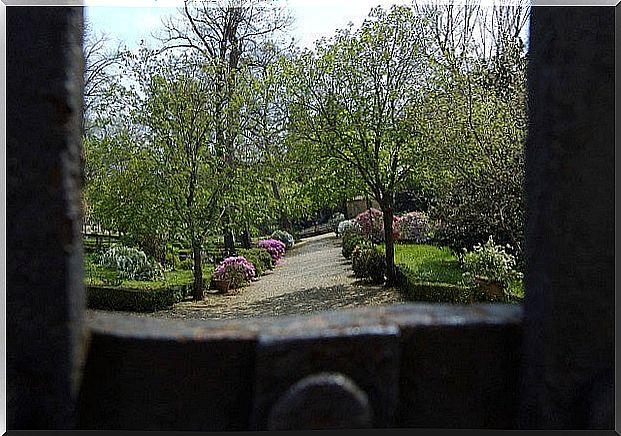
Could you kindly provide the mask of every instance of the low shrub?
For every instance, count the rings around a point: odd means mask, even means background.
[[[470,287],[447,283],[427,282],[418,281],[414,272],[410,271],[408,267],[401,265],[397,265],[397,284],[408,300],[413,301],[440,303],[464,304],[476,302],[485,301],[484,295],[481,294],[476,287]]]
[[[285,249],[289,249],[293,247],[295,242],[294,237],[289,233],[283,230],[275,230],[271,235],[271,239],[277,240],[285,244]]]
[[[192,286],[186,285],[154,290],[144,290],[117,288],[104,286],[86,286],[87,308],[92,309],[122,311],[151,312],[166,309],[171,307],[175,304],[191,294]]]
[[[180,268],[180,264],[181,262],[179,258],[176,254],[168,252],[165,256],[165,269],[168,270],[176,270]]]
[[[254,265],[248,261],[244,256],[234,256],[226,258],[217,265],[212,275],[212,279],[226,279],[230,280],[230,288],[237,288],[242,286],[251,280],[256,277],[256,271]]]
[[[343,213],[337,212],[332,215],[328,221],[328,225],[331,229],[338,236],[339,232],[338,231],[338,227],[340,223],[344,220],[345,220],[345,217]]]
[[[385,257],[377,248],[376,246],[369,241],[365,241],[356,245],[352,253],[352,268],[356,277],[361,278],[368,278],[374,283],[384,283],[386,266]]]
[[[194,262],[192,258],[191,257],[189,258],[184,258],[186,259],[180,261],[179,264],[179,269],[182,270],[193,270],[194,268]]]
[[[370,240],[365,236],[352,229],[344,233],[342,239],[342,255],[347,259],[351,259],[352,254],[357,244],[368,241]]]
[[[261,276],[268,270],[274,268],[272,257],[266,249],[262,248],[253,248],[249,249],[238,249],[237,252],[239,255],[245,257],[248,261],[254,265],[257,277]]]
[[[430,232],[431,228],[428,220],[426,214],[419,212],[410,212],[403,215],[399,220],[399,227],[400,239],[403,241],[408,241],[420,244],[428,242],[430,238]]]
[[[522,274],[516,269],[516,260],[514,256],[506,252],[503,246],[494,244],[492,236],[489,236],[488,241],[484,244],[478,244],[474,246],[472,251],[465,251],[460,260],[465,271],[464,278],[473,282],[479,277],[497,284],[502,288],[506,290],[512,282],[518,281],[522,278]]]
[[[339,223],[336,232],[337,237],[342,237],[346,232],[351,231],[354,229],[354,224],[353,220],[344,220],[340,222]]]
[[[285,252],[286,248],[285,244],[279,240],[271,239],[267,239],[263,240],[259,240],[257,243],[257,246],[264,249],[268,251],[271,256],[274,266],[282,258]]]
[[[158,262],[149,260],[143,251],[133,248],[120,245],[112,247],[103,253],[98,259],[98,263],[104,267],[116,269],[122,279],[133,280],[144,280],[146,281],[163,279],[163,268]]]

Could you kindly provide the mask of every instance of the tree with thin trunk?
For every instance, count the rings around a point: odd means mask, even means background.
[[[201,59],[185,54],[180,56],[147,54],[140,63],[149,74],[142,76],[141,83],[142,100],[136,115],[136,122],[145,126],[152,158],[156,160],[157,175],[161,197],[165,206],[173,211],[181,232],[191,244],[194,264],[194,277],[193,296],[195,300],[202,300],[204,289],[202,266],[202,246],[209,232],[214,229],[221,212],[218,206],[228,175],[228,169],[217,150],[215,126],[214,100],[217,96],[216,86],[209,76],[215,73],[216,67],[204,64]]]
[[[172,17],[164,23],[165,30],[160,37],[164,44],[162,50],[186,49],[199,54],[202,59],[215,67],[213,79],[216,87],[217,97],[213,103],[215,110],[215,137],[217,148],[228,166],[232,175],[240,173],[236,169],[244,140],[240,142],[241,127],[240,112],[243,95],[240,91],[241,81],[240,76],[255,66],[257,62],[256,54],[261,52],[262,45],[269,41],[280,44],[281,32],[290,25],[291,19],[285,9],[269,2],[253,0],[226,0],[219,2],[209,2],[186,0],[177,17]],[[231,203],[226,205],[222,220],[226,250],[230,252],[234,250],[234,229],[232,216],[236,210],[232,193],[227,191],[225,198]],[[231,180],[230,186],[236,182]]]
[[[296,133],[320,150],[324,159],[337,159],[343,162],[364,181],[367,191],[379,204],[383,214],[386,250],[387,286],[395,285],[396,276],[392,224],[394,213],[394,194],[415,169],[421,144],[417,140],[417,104],[423,85],[425,67],[421,53],[419,29],[417,18],[408,7],[394,6],[388,11],[378,7],[373,9],[360,28],[355,31],[348,29],[338,31],[334,38],[318,42],[316,52],[306,52],[290,65],[290,92],[294,97],[291,121]]]

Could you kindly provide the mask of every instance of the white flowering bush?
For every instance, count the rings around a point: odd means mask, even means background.
[[[289,233],[283,230],[275,230],[271,235],[271,239],[277,240],[280,241],[284,244],[285,244],[286,249],[289,249],[293,247],[295,242],[293,236]]]
[[[476,244],[471,252],[464,249],[464,253],[460,259],[465,272],[463,276],[467,279],[473,280],[478,277],[494,282],[505,288],[513,281],[521,279],[522,275],[516,268],[516,260],[514,256],[506,252],[504,247],[494,243],[491,235],[485,244]],[[512,248],[508,245],[506,248]]]
[[[340,222],[339,221],[336,233],[336,235],[340,237],[346,233],[346,232],[354,229],[354,224],[353,220],[344,220]]]
[[[343,213],[337,212],[332,215],[328,222],[328,226],[337,234],[337,237],[339,235],[338,230],[339,223],[346,219]]]
[[[99,260],[99,264],[105,267],[115,269],[118,271],[120,278],[131,280],[141,280],[145,281],[162,279],[164,275],[162,266],[158,262],[149,260],[144,252],[134,248],[118,245],[110,248],[102,254]]]

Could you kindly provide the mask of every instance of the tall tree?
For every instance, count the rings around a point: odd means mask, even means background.
[[[202,246],[208,233],[217,221],[221,212],[218,206],[220,198],[229,175],[229,170],[218,151],[216,139],[216,114],[213,103],[218,97],[217,84],[209,77],[217,72],[217,66],[205,65],[201,59],[190,55],[168,55],[152,56],[143,60],[151,74],[143,75],[141,92],[144,96],[135,120],[147,128],[151,154],[156,162],[156,175],[159,181],[160,194],[167,208],[174,211],[180,230],[192,246],[194,265],[194,300],[203,299]]]
[[[325,159],[337,159],[347,164],[364,181],[368,193],[376,199],[383,213],[386,249],[387,285],[394,285],[396,277],[393,234],[394,194],[414,170],[420,145],[417,141],[418,130],[417,109],[425,67],[421,53],[419,29],[416,17],[408,7],[393,6],[388,12],[380,7],[372,9],[360,28],[352,33],[351,29],[339,31],[335,37],[318,43],[316,53],[306,52],[292,66],[290,91],[295,97],[295,109],[292,120],[296,133],[319,148]]]
[[[251,68],[256,62],[255,54],[260,50],[262,44],[269,40],[277,41],[282,36],[281,32],[289,26],[291,19],[285,9],[262,1],[252,0],[227,0],[220,2],[209,2],[186,0],[178,17],[174,17],[165,22],[165,32],[160,36],[164,42],[164,50],[189,49],[199,54],[208,63],[214,66],[214,79],[218,98],[214,102],[217,147],[221,153],[232,174],[238,173],[235,169],[237,164],[240,144],[240,99],[242,95],[239,91],[241,70]],[[227,207],[223,216],[223,221],[226,249],[230,252],[234,250],[234,242],[231,212],[235,208]]]
[[[433,67],[428,70],[433,85],[426,94],[426,103],[422,105],[427,121],[423,134],[426,142],[435,150],[427,159],[432,176],[427,180],[437,195],[431,211],[433,217],[442,222],[442,226],[436,234],[441,241],[457,250],[468,248],[492,235],[498,242],[511,244],[516,254],[520,254],[524,223],[523,190],[523,146],[526,130],[526,100],[525,85],[526,55],[521,37],[523,27],[529,13],[527,5],[485,7],[475,3],[455,5],[437,3],[414,8],[426,18],[420,22],[428,38],[425,45],[425,54]]]

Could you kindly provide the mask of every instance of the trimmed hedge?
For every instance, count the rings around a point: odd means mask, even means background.
[[[186,285],[154,290],[141,290],[125,288],[98,286],[86,286],[87,304],[88,309],[95,309],[123,311],[148,312],[152,312],[169,308],[174,304],[183,300],[186,296],[191,295],[192,285]]]
[[[416,281],[411,278],[407,267],[403,265],[397,265],[397,283],[399,287],[409,300],[414,301],[462,304],[485,301],[484,296],[477,287],[468,287],[452,284],[432,282],[424,282]]]
[[[506,300],[491,297],[479,286],[462,286],[453,284],[434,282],[422,282],[412,278],[408,273],[408,268],[403,265],[397,265],[397,284],[402,293],[411,301],[442,303],[462,304],[479,303],[491,303],[495,302],[516,304],[523,302],[523,297],[516,295],[510,294]]]

